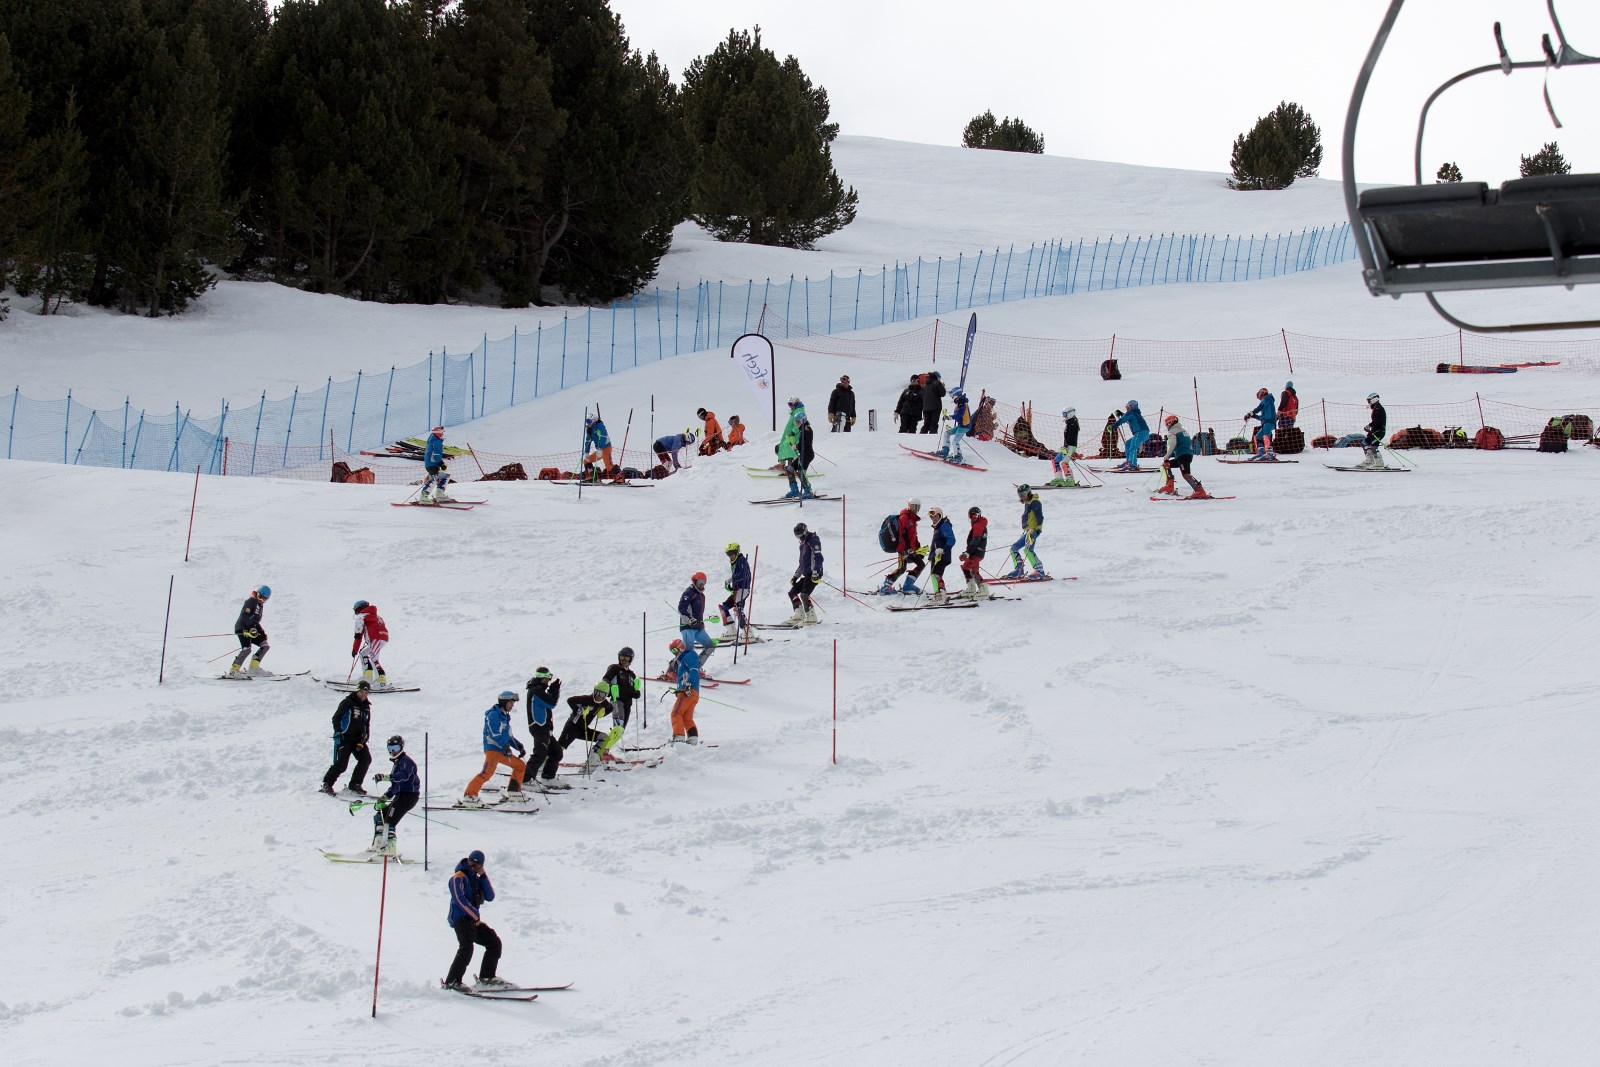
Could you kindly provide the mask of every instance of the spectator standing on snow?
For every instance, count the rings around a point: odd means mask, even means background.
[[[922,389],[921,403],[922,423],[920,434],[932,434],[938,431],[939,418],[942,410],[942,403],[946,390],[939,371],[930,371]]]
[[[893,412],[899,420],[899,432],[903,434],[916,433],[917,423],[922,411],[922,376],[914,373],[910,377],[910,384],[902,391]]]
[[[856,403],[850,379],[847,375],[842,377],[831,393],[828,404],[828,412],[830,423],[830,432],[850,432],[851,428],[856,420]]]

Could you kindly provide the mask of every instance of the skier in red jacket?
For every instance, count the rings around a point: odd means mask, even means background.
[[[371,682],[375,691],[388,688],[387,676],[381,662],[381,652],[388,642],[389,633],[375,606],[365,600],[357,600],[353,607],[355,618],[351,658],[359,657],[363,668],[363,678]]]
[[[899,514],[896,527],[896,539],[897,565],[888,574],[878,592],[881,596],[894,592],[894,583],[903,574],[907,575],[900,592],[912,595],[921,595],[915,583],[926,565],[925,556],[918,551],[920,547],[917,530],[917,525],[920,520],[921,502],[913,497]]]
[[[968,513],[970,524],[964,553],[960,558],[961,569],[967,580],[967,586],[957,595],[981,599],[990,595],[988,588],[982,581],[981,566],[987,547],[987,520],[978,507],[972,506]]]

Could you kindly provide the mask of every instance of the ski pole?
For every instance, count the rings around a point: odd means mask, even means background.
[[[857,604],[875,612],[878,610],[874,605],[868,604],[861,600],[856,596],[830,582],[824,581],[822,584],[839,593],[846,600]]]
[[[224,634],[200,635],[186,635],[181,639],[199,639],[208,638],[229,637],[236,636],[231,633],[222,633]]]
[[[207,661],[209,664],[228,656],[236,654],[237,650],[231,649]]]

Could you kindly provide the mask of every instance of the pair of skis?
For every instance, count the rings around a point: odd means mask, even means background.
[[[392,502],[390,506],[401,507],[412,507],[433,510],[451,510],[462,511],[471,510],[476,506],[488,504],[488,500],[478,500],[474,501],[458,500],[442,503],[425,503],[415,500],[410,500],[399,502]]]
[[[911,448],[901,443],[899,446],[916,457],[941,463],[962,469],[977,472],[985,472],[987,468],[963,462],[959,463],[951,461],[947,457],[941,456],[936,452],[930,452]]]
[[[295,677],[300,677],[311,674],[309,670],[279,674],[265,671],[259,671],[255,673],[240,672],[236,673],[225,673],[216,677],[217,680],[232,681],[285,681]]]
[[[354,682],[316,678],[312,679],[333,690],[347,693],[356,691],[358,685]],[[391,684],[382,686],[372,685],[369,690],[372,694],[410,692],[420,692],[420,686],[402,686]]]
[[[496,1001],[521,1002],[531,1002],[537,1000],[539,993],[551,991],[560,991],[572,988],[573,982],[559,985],[535,986],[485,985],[475,988],[466,987],[460,988],[448,987],[441,979],[441,988],[474,998]]]
[[[749,503],[763,505],[800,504],[810,501],[835,501],[839,498],[824,494],[813,494],[808,496],[787,496],[768,499],[753,500]]]

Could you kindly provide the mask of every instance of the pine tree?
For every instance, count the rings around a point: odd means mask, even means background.
[[[20,296],[39,296],[39,315],[55,314],[66,300],[83,300],[88,293],[95,267],[90,254],[90,237],[83,224],[87,185],[88,157],[85,138],[79,127],[76,96],[68,94],[58,124],[32,143],[24,171],[28,205],[18,246],[20,267],[15,284]]]
[[[542,287],[554,286],[570,297],[597,302],[628,295],[653,277],[670,244],[672,228],[685,217],[688,148],[680,120],[677,91],[655,57],[631,52],[620,21],[604,0],[527,0],[530,23],[542,54],[550,63],[551,100],[567,117],[558,142],[547,155],[541,183],[521,197],[507,227],[514,244],[516,290],[508,286],[507,300],[542,300]]]
[[[1229,185],[1240,190],[1285,189],[1298,177],[1314,177],[1320,168],[1323,153],[1319,129],[1299,105],[1282,101],[1271,113],[1260,118],[1248,133],[1239,135],[1234,142],[1231,161],[1233,175]]]
[[[1542,175],[1559,175],[1569,173],[1571,168],[1561,153],[1557,142],[1548,142],[1532,156],[1520,156],[1520,173],[1523,178]]]
[[[1042,154],[1044,150],[1044,139],[1019,118],[1014,119],[1009,116],[997,123],[992,110],[986,110],[983,114],[974,117],[964,128],[962,143],[964,147],[1036,154]]]
[[[685,123],[699,156],[691,193],[691,216],[718,239],[810,249],[818,239],[854,221],[858,201],[855,189],[845,189],[833,168],[829,145],[837,133],[837,125],[828,123],[827,91],[811,84],[792,55],[782,63],[762,45],[759,26],[753,34],[734,30],[710,55],[697,58],[685,74],[683,96]]]
[[[26,225],[27,162],[24,156],[32,151],[25,124],[30,104],[28,95],[21,87],[12,62],[8,37],[0,32],[0,289],[7,287],[17,267],[18,248]],[[6,300],[0,297],[0,321],[5,318],[9,310]]]
[[[1436,174],[1436,183],[1457,183],[1463,181],[1463,175],[1457,164],[1452,161],[1442,164]]]

